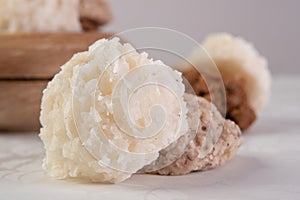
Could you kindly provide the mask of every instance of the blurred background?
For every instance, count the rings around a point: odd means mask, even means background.
[[[100,38],[111,37],[110,33],[118,33],[130,29],[144,27],[160,27],[172,29],[183,33],[191,37],[200,43],[211,33],[226,32],[242,37],[253,44],[260,54],[266,57],[269,62],[269,67],[273,75],[285,77],[290,81],[290,75],[295,76],[295,81],[300,73],[300,60],[298,56],[300,49],[300,28],[299,24],[300,14],[300,0],[189,0],[185,1],[179,0],[83,0],[77,1],[63,0],[36,0],[32,1],[24,0],[13,1],[9,0],[1,0],[0,7],[0,123],[0,131],[38,131],[40,127],[39,118],[42,91],[64,63],[71,58],[73,54],[87,49],[89,45]],[[174,57],[169,58],[165,53],[163,58],[153,56],[149,49],[150,57],[161,59],[167,64],[171,65],[178,62],[174,62]],[[182,51],[186,42],[181,43],[167,35],[173,45],[173,41]],[[148,31],[150,35],[141,37],[141,41],[152,42],[149,37],[154,35]],[[163,52],[157,52],[162,56]]]
[[[190,0],[186,1],[178,0],[128,0],[124,1],[116,0],[108,0],[113,13],[113,20],[106,26],[101,29],[105,31],[118,32],[132,28],[148,26],[155,26],[174,29],[190,36],[200,42],[210,33],[217,32],[227,32],[241,36],[245,39],[253,43],[260,53],[268,59],[270,68],[273,74],[300,74],[300,59],[298,59],[300,50],[300,28],[299,24],[300,14],[299,10],[300,4],[300,0],[253,0],[249,1],[241,0]]]

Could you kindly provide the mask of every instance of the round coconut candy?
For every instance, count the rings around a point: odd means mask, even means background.
[[[222,75],[228,77],[235,79],[243,79],[245,82],[245,89],[248,97],[249,103],[257,113],[265,106],[268,100],[270,94],[271,78],[270,72],[268,68],[266,59],[260,55],[253,45],[243,39],[238,37],[234,37],[228,34],[224,33],[218,34],[213,34],[207,37],[202,43],[203,47],[211,57],[217,66]],[[191,54],[191,59],[197,66],[201,67],[205,67],[206,60],[201,59],[198,55],[198,51],[197,49]]]
[[[234,156],[242,143],[241,131],[235,123],[229,120],[225,120],[214,105],[203,98],[194,95],[190,95],[186,98],[197,100],[197,104],[188,104],[189,110],[200,108],[201,115],[198,119],[200,122],[195,137],[190,141],[183,154],[171,164],[165,167],[155,171],[148,171],[148,173],[153,173],[163,175],[183,175],[195,171],[201,171],[215,168],[224,164]],[[208,144],[213,144],[213,148],[207,148],[207,140],[212,141]],[[207,153],[206,149],[210,149]]]
[[[14,33],[19,32],[23,32],[27,33],[32,32],[74,32],[91,31],[95,31],[98,27],[107,23],[111,20],[112,14],[109,5],[106,0],[33,0],[0,0],[0,32]]]
[[[79,0],[33,0],[0,0],[0,32],[14,33],[19,32],[81,32],[81,27],[79,19]]]
[[[43,165],[50,175],[57,178],[66,178],[70,177],[85,178],[99,182],[119,182],[128,178],[137,171],[157,159],[160,150],[164,149],[188,131],[188,126],[186,117],[187,111],[186,104],[183,98],[185,89],[182,80],[181,74],[160,62],[148,59],[146,53],[139,53],[129,44],[120,44],[119,39],[115,38],[111,40],[101,39],[90,47],[88,51],[74,55],[69,62],[62,66],[61,70],[49,83],[43,94],[40,119],[42,126],[40,136],[45,146],[46,154]]]

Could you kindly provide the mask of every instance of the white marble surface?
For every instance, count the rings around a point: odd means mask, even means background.
[[[41,169],[43,150],[42,144],[36,134],[0,134],[0,200],[9,200],[20,199],[24,200],[41,199],[45,200],[50,199],[63,200],[68,199],[77,200],[86,199],[90,200],[99,199],[116,199],[147,200],[162,199],[166,200],[173,199],[248,199],[300,199],[300,144],[300,101],[300,77],[277,77],[274,82],[271,100],[269,105],[260,116],[258,121],[255,125],[244,137],[244,142],[237,156],[226,165],[217,169],[205,172],[195,173],[185,176],[170,177],[147,175],[136,175],[124,182],[116,185],[83,183],[74,182],[63,180],[54,180],[47,177]]]

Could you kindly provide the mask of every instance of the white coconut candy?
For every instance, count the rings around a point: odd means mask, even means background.
[[[81,27],[79,19],[79,8],[80,0],[0,0],[0,32],[8,33],[25,32],[81,32]]]
[[[62,66],[61,70],[49,83],[43,94],[40,119],[42,127],[40,132],[40,136],[45,146],[46,154],[43,164],[50,176],[57,178],[82,178],[100,182],[110,182],[114,183],[122,181],[130,177],[134,173],[157,159],[160,151],[175,141],[188,131],[187,114],[186,104],[183,98],[184,90],[181,74],[160,62],[148,59],[146,53],[139,53],[129,44],[120,44],[118,37],[111,40],[102,39],[93,44],[88,51],[74,55],[69,62]]]

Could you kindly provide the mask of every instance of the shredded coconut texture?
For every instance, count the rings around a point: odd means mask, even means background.
[[[93,44],[88,51],[76,54],[66,64],[61,67],[61,71],[50,81],[43,93],[40,120],[42,127],[40,131],[40,137],[44,144],[46,155],[42,167],[47,170],[50,176],[61,179],[70,178],[88,179],[97,182],[107,182],[114,183],[122,181],[130,177],[135,172],[154,161],[159,155],[158,151],[176,140],[187,131],[188,127],[185,117],[187,112],[183,98],[184,92],[184,86],[182,82],[181,74],[165,66],[164,71],[157,71],[150,70],[150,75],[142,71],[134,71],[138,66],[150,64],[161,67],[162,62],[148,59],[146,53],[139,53],[129,44],[120,44],[118,37],[110,40],[102,39]],[[166,117],[171,120],[166,122],[164,128],[161,129],[162,133],[148,140],[144,139],[141,143],[137,142],[131,137],[121,132],[116,125],[115,119],[121,115],[114,116],[112,105],[113,88],[118,84],[121,77],[132,71],[136,73],[135,81],[162,76],[166,83],[172,83],[173,93],[168,93],[163,87],[148,88],[146,95],[152,96],[145,101],[151,105],[157,100],[163,101],[166,106]],[[133,109],[129,108],[137,121],[141,121],[139,117],[143,110],[135,111],[137,105],[149,109],[142,102],[134,101]],[[128,96],[127,92],[134,82],[124,82],[128,86],[119,95]],[[161,145],[158,150],[153,152],[148,150]],[[128,122],[122,118],[118,123],[123,124]],[[177,94],[179,98],[170,98],[172,94]],[[136,93],[136,98],[141,98],[142,94]],[[178,128],[178,134],[172,135]],[[140,152],[146,152],[143,154],[136,154]],[[99,76],[101,80],[98,86]],[[99,93],[95,92],[99,88]],[[180,114],[184,117],[179,118]]]
[[[81,27],[79,19],[79,0],[0,0],[0,32],[8,33],[31,32],[81,32]]]
[[[223,128],[224,119],[218,111],[215,106],[211,106],[210,104],[205,104],[205,100],[203,103],[196,95],[185,93],[184,98],[187,103],[188,112],[187,114],[188,118],[189,130],[177,140],[170,145],[166,148],[160,151],[158,159],[153,162],[149,165],[144,167],[141,171],[147,173],[159,170],[168,166],[182,157],[193,140],[197,137],[202,137],[202,144],[196,147],[198,152],[197,156],[200,158],[204,158],[208,154],[210,153],[217,142],[222,132]],[[205,131],[201,130],[205,126]]]
[[[197,131],[196,135],[193,140],[191,140],[185,150],[184,154],[182,155],[175,161],[170,165],[156,171],[149,173],[154,173],[162,175],[183,175],[195,171],[202,171],[215,168],[224,164],[235,155],[240,146],[242,142],[241,132],[238,126],[233,122],[229,120],[224,120],[214,105],[201,97],[192,96],[191,98],[197,99],[198,105],[188,104],[190,106],[197,106],[201,108],[201,113],[199,127]],[[206,143],[207,138],[206,136],[208,131],[215,132],[219,131],[217,130],[221,128],[221,133],[213,147],[205,157],[202,157],[203,149]],[[189,110],[198,108],[189,107]]]
[[[239,37],[235,37],[229,34],[225,33],[221,33],[217,34],[213,34],[207,37],[202,43],[203,47],[208,53],[216,64],[222,75],[233,78],[238,79],[245,79],[245,87],[250,104],[257,113],[265,106],[268,101],[270,93],[271,79],[270,72],[268,68],[266,59],[259,54],[252,44]],[[191,58],[192,62],[200,67],[206,66],[198,55],[198,50],[196,50],[192,53]]]

